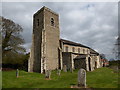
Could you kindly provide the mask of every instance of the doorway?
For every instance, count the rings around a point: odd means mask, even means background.
[[[97,62],[95,60],[95,70],[97,67]]]
[[[91,61],[90,56],[88,59],[89,71],[91,71],[91,64],[90,63]]]

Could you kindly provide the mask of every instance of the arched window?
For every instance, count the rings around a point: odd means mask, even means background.
[[[68,52],[68,46],[66,46],[66,52]]]
[[[85,54],[85,49],[83,49],[83,54]]]
[[[54,26],[54,20],[55,19],[51,18],[51,26]]]
[[[89,54],[89,50],[87,50],[88,55]]]
[[[80,53],[80,48],[78,48],[78,53]]]
[[[73,46],[72,51],[73,52],[75,52],[75,48]]]

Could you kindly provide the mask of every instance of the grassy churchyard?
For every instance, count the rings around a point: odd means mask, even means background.
[[[2,74],[2,87],[5,88],[69,88],[73,85],[76,85],[77,83],[77,76],[78,70],[75,70],[73,73],[69,72],[65,72],[61,71],[61,76],[57,75],[57,71],[52,71],[51,76],[51,80],[47,80],[46,81],[45,76],[44,74],[34,73],[30,73],[23,71],[19,71],[19,76],[20,77],[16,78],[16,71],[3,71]],[[115,73],[112,69],[105,67],[104,68],[100,68],[95,70],[96,71],[88,72],[87,73],[87,87],[90,88],[118,88],[118,73]]]

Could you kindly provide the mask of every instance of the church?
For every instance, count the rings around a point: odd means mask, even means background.
[[[38,11],[34,14],[33,19],[33,27],[32,40],[32,44],[31,48],[30,57],[28,63],[28,72],[36,72],[43,73],[47,71],[45,70],[53,70],[58,69],[62,70],[65,66],[67,69],[67,70],[71,70],[83,68],[87,71],[93,71],[94,69],[102,67],[101,64],[100,60],[100,56],[98,52],[87,46],[83,45],[79,43],[73,42],[68,40],[60,39],[59,19],[59,15],[55,12],[48,8],[44,6]]]

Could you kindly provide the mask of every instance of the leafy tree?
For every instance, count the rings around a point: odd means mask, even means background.
[[[15,23],[11,20],[7,19],[3,17],[0,17],[2,20],[1,27],[2,25],[2,31],[1,29],[2,35],[2,53],[3,63],[5,62],[12,63],[10,62],[15,63],[19,62],[18,61],[17,59],[19,58],[20,60],[22,53],[26,52],[25,51],[25,48],[21,45],[24,44],[24,40],[20,34],[20,32],[24,31],[23,30],[22,27],[18,24]]]

